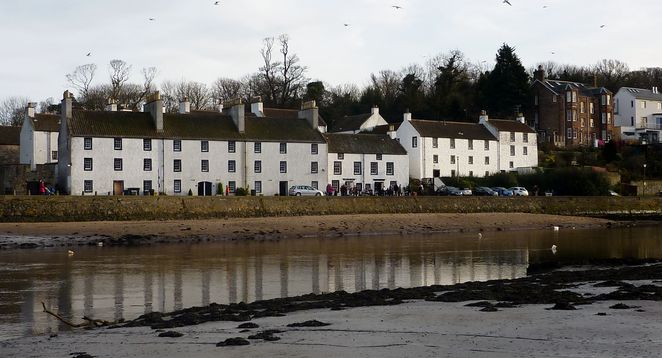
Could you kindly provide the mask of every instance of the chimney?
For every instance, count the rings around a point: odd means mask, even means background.
[[[189,114],[190,112],[190,103],[187,97],[185,97],[180,101],[179,106],[179,114]]]
[[[597,87],[598,80],[597,75],[598,74],[594,74],[593,77],[593,87]]]
[[[219,113],[222,113],[224,108],[223,100],[219,99],[218,109]]]
[[[525,118],[523,114],[524,113],[518,113],[517,116],[516,120],[521,123],[524,124],[525,124]]]
[[[147,97],[147,102],[144,107],[146,112],[149,112],[153,120],[157,132],[163,132],[164,128],[163,117],[164,108],[163,106],[163,102],[160,96],[160,92],[157,91]]]
[[[405,113],[403,115],[403,121],[410,121],[412,120],[412,116],[408,109],[407,109]]]
[[[61,115],[62,119],[71,119],[72,117],[72,95],[67,89],[63,94],[63,99],[61,103]]]
[[[484,110],[482,110],[480,115],[479,118],[479,123],[483,124],[489,121],[489,117],[486,111]]]
[[[307,120],[309,124],[313,129],[317,130],[319,126],[319,110],[314,100],[311,101],[303,102],[300,110],[297,117]]]
[[[392,139],[395,139],[396,137],[395,125],[391,124],[389,124],[388,127],[388,133],[387,131],[388,136]]]
[[[534,79],[541,81],[545,81],[546,77],[546,73],[542,65],[539,65],[537,70],[535,71],[534,72]]]
[[[251,98],[251,113],[258,117],[265,117],[263,109],[263,104],[260,96],[255,97]]]
[[[239,133],[245,133],[245,120],[244,105],[240,97],[229,101],[226,104],[230,107],[230,114],[237,129]]]
[[[652,93],[654,94],[658,94],[658,87],[652,87]]]
[[[374,105],[371,109],[371,115],[378,115],[379,113],[379,107],[376,105]]]
[[[118,108],[116,101],[111,98],[112,99],[109,99],[107,104],[105,108],[106,111],[111,112],[115,112],[119,109]]]
[[[35,116],[36,103],[32,102],[28,102],[26,110],[27,116],[30,118],[34,118]]]

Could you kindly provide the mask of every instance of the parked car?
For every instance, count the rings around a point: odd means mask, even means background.
[[[478,196],[499,196],[498,192],[497,192],[492,189],[488,187],[476,187],[473,192],[473,195]]]
[[[499,196],[512,196],[514,195],[512,191],[503,187],[494,187],[491,189],[498,193]]]
[[[526,188],[522,187],[513,187],[508,189],[513,192],[513,196],[529,196],[529,194]]]
[[[459,190],[461,191],[463,196],[472,196],[473,194],[471,189],[467,188],[464,188]]]
[[[612,190],[608,190],[608,195],[611,196],[619,196],[621,195]],[[659,193],[658,194],[659,196]]]
[[[461,190],[455,187],[449,186],[444,186],[437,190],[437,194],[439,195],[446,196],[461,196],[463,195]]]
[[[310,186],[302,185],[295,185],[297,186],[292,186],[289,190],[289,195],[292,196],[323,196],[324,194],[323,192]]]

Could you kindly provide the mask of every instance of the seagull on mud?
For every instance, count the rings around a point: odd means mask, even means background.
[[[482,233],[479,232],[478,235],[478,239],[482,239],[483,236]]]
[[[73,256],[75,254],[73,250],[68,250],[67,252],[68,256]]]
[[[552,245],[551,248],[551,252],[554,254],[558,253],[557,252],[557,247],[556,245]]]

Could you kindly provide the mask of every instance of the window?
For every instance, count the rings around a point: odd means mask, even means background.
[[[468,159],[468,164],[472,165],[473,163],[473,156],[469,156]]]
[[[287,152],[287,143],[280,143],[279,150],[280,148],[280,154],[286,154]]]
[[[93,169],[93,162],[92,158],[84,158],[84,171],[92,171]]]
[[[594,103],[592,102],[590,103],[589,104],[589,110],[590,114],[594,114],[595,113],[594,108]]]
[[[512,145],[510,147],[510,155],[513,156],[515,155],[515,147],[516,146]]]
[[[631,108],[634,108],[634,100],[631,100]]]
[[[468,141],[468,148],[469,150],[473,150],[473,141],[474,140],[470,139]]]
[[[516,137],[515,138],[515,134],[514,132],[510,132],[510,141],[513,142],[515,141]]]
[[[152,159],[150,158],[145,158],[143,162],[143,170],[146,171],[152,171]]]
[[[489,172],[490,171],[485,171],[485,172],[484,176],[487,177],[490,175]]]
[[[234,160],[228,160],[228,172],[231,173],[235,173],[236,171],[236,161]]]
[[[114,170],[117,171],[122,171],[123,169],[123,162],[122,158],[114,158]]]
[[[553,95],[552,98],[553,103],[556,103],[557,101],[557,96],[555,95]]]
[[[535,95],[534,98],[534,105],[536,105],[536,107],[539,103],[539,99],[538,95]]]
[[[438,138],[432,138],[432,144],[433,148],[438,148]]]
[[[58,158],[58,151],[52,151],[51,154],[51,159],[53,160],[57,160]]]
[[[178,140],[173,140],[173,151],[176,152],[181,152],[181,140],[176,139]]]
[[[566,91],[566,101],[567,103],[571,103],[572,101],[572,91],[568,91],[567,93]]]
[[[311,162],[311,173],[313,174],[317,174],[318,172],[318,162]]]
[[[152,190],[152,180],[144,180],[143,183],[143,190],[146,192],[150,192],[148,191]]]
[[[201,152],[209,152],[209,142],[206,140],[204,140],[200,142],[201,146]]]
[[[261,173],[261,162],[260,160],[256,160],[255,162],[254,160],[254,172],[257,173]]]
[[[261,153],[261,142],[255,142],[254,145],[254,153]]]
[[[607,113],[607,124],[611,124],[612,122],[611,113]]]
[[[354,162],[354,175],[360,175],[362,173],[362,169],[361,162]]]
[[[370,171],[371,175],[378,175],[378,163],[376,162],[371,162],[370,165]]]
[[[607,118],[606,113],[602,113],[602,117],[601,115],[602,120],[602,124],[606,124],[606,120]]]
[[[523,141],[524,143],[528,143],[528,133],[523,133]]]
[[[456,164],[456,157],[455,155],[451,155],[450,158],[450,164]]]
[[[647,127],[648,119],[647,117],[642,117],[641,119],[641,123],[640,127],[642,128],[646,128]]]
[[[646,101],[641,101],[641,107],[642,109],[646,109],[647,105]]]
[[[151,139],[143,139],[143,150],[146,151],[151,151],[152,149],[152,143]]]
[[[236,142],[234,141],[229,141],[228,144],[228,153],[235,153],[236,151]]]
[[[488,140],[485,140],[484,143],[484,148],[485,150],[489,150],[490,148],[490,144]]]
[[[117,150],[122,150],[122,138],[114,138],[114,149]]]
[[[201,161],[201,172],[209,172],[209,160],[204,159],[202,160]]]
[[[580,102],[580,113],[583,113],[581,114],[585,113],[585,106],[584,102]]]
[[[315,155],[318,154],[318,144],[316,143],[312,143],[311,146],[311,154]]]
[[[528,147],[523,147],[523,155],[526,155],[524,156],[528,155]]]
[[[433,155],[433,163],[436,163],[434,164],[438,163],[438,155]]]
[[[376,154],[376,160],[381,161],[382,159],[382,154]]]
[[[175,159],[173,162],[173,171],[176,172],[181,172],[181,160],[179,159]]]
[[[287,162],[285,161],[280,161],[280,166],[279,164],[280,169],[280,173],[287,173]]]
[[[511,161],[509,163],[509,168],[512,168],[510,169],[514,168],[514,163],[515,162]]]
[[[662,102],[658,102],[657,105],[657,110],[662,110]]]
[[[387,162],[386,165],[386,175],[394,175],[394,162]]]
[[[312,187],[317,190],[319,188],[319,184],[318,181],[311,181],[311,187]]]
[[[572,112],[572,121],[575,122],[577,121],[577,113],[574,109]]]
[[[344,153],[338,153],[337,155],[337,159],[340,160],[344,160]]]
[[[456,139],[452,138],[450,140],[450,149],[455,149],[455,140]]]
[[[334,175],[341,175],[342,173],[342,163],[339,161],[334,161],[333,167],[333,171]]]
[[[575,103],[577,102],[577,92],[573,91],[572,94],[572,102]]]
[[[174,188],[174,192],[177,193],[181,193],[181,180],[174,180],[174,185],[173,183]]]
[[[572,128],[567,128],[567,137],[568,139],[572,139]]]
[[[489,165],[490,163],[490,157],[486,156],[485,159],[485,165]]]
[[[334,188],[334,192],[336,193],[338,192],[340,188],[340,184],[339,180],[332,180],[332,187]]]
[[[229,190],[231,193],[235,193],[236,189],[236,182],[234,181],[229,181],[228,184]]]
[[[84,192],[89,193],[93,192],[93,181],[91,180],[84,180]]]
[[[469,176],[472,177],[473,177],[473,171],[469,171]]]
[[[455,170],[451,170],[451,177],[455,177],[456,175],[456,171]]]
[[[418,138],[415,136],[413,136],[412,139],[412,148],[417,148],[417,144]]]
[[[262,193],[262,182],[260,181],[255,181],[254,184],[255,192],[259,194],[260,193]]]
[[[92,150],[93,146],[92,138],[90,137],[85,137],[84,140],[84,150]]]

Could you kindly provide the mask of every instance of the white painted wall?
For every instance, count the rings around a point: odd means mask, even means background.
[[[451,148],[451,138],[437,138],[438,147],[434,148],[432,138],[426,137],[423,142],[424,154],[423,164],[424,162],[423,178],[432,178],[435,169],[439,169],[441,177],[451,177],[454,170],[457,176],[467,176],[484,177],[486,173],[491,174],[497,172],[497,166],[498,146],[496,141],[488,140],[489,148],[485,150],[485,140],[473,140],[473,149],[469,149],[469,140],[462,138],[455,138],[455,147]],[[438,163],[434,163],[434,155],[438,155]],[[455,156],[455,164],[451,163],[452,156]],[[488,163],[484,162],[487,156],[489,159]],[[474,164],[469,164],[471,158]]]
[[[626,88],[621,88],[614,97],[618,104],[618,111],[615,115],[615,125],[624,127],[631,126],[638,128],[643,128],[642,117],[647,117],[648,119],[649,128],[656,129],[655,124],[656,116],[653,115],[662,113],[662,101],[656,101],[636,99],[633,93],[629,92]]]
[[[34,128],[31,120],[26,117],[21,128],[20,137],[19,158],[20,164],[29,164],[33,165],[33,169],[36,164],[34,158]]]
[[[409,121],[405,118],[396,132],[396,138],[405,149],[407,151],[409,159],[409,177],[419,179],[424,177],[422,147],[420,144],[421,141],[420,134],[412,125]],[[419,144],[416,149],[412,145],[412,137],[416,137]]]
[[[409,157],[406,155],[383,154],[381,160],[377,160],[377,154],[351,153],[342,153],[344,159],[339,159],[339,153],[334,153],[330,152],[328,155],[328,183],[332,183],[336,179],[340,185],[347,183],[353,183],[354,186],[360,183],[365,190],[365,184],[370,184],[370,188],[374,190],[376,182],[381,182],[387,189],[393,181],[398,185],[402,185],[403,188],[409,184]],[[334,174],[334,162],[341,162],[341,174]],[[361,174],[354,174],[354,162],[361,162]],[[394,171],[392,175],[387,175],[386,167],[389,162],[393,163]],[[371,174],[371,163],[377,163],[378,170],[376,175]],[[324,186],[319,189],[324,191],[327,183],[326,182]]]
[[[59,161],[52,158],[52,151],[58,151],[58,132],[35,131],[34,126],[32,121],[26,118],[22,126],[20,136],[20,164],[30,164],[34,170],[36,165],[56,163]]]
[[[500,131],[498,136],[499,142],[499,157],[498,170],[503,171],[516,171],[523,168],[533,168],[538,166],[537,137],[536,133],[530,133],[526,134],[521,132],[515,132],[515,140],[511,142],[511,132]],[[514,146],[514,155],[512,155],[511,146]],[[525,134],[527,137],[527,141],[524,140]]]

